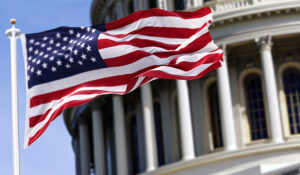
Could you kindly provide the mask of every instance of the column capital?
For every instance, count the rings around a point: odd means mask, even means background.
[[[255,42],[256,42],[259,47],[260,45],[260,51],[267,50],[271,51],[272,45],[273,45],[272,41],[272,37],[269,35],[267,36],[262,37],[258,38],[255,38]]]

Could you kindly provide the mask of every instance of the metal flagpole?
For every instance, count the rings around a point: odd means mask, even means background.
[[[20,174],[19,151],[19,142],[18,121],[18,104],[17,83],[17,58],[16,39],[19,38],[20,34],[20,30],[16,28],[15,27],[16,20],[15,19],[11,19],[10,21],[12,25],[12,28],[8,29],[6,32],[7,37],[10,39],[11,53],[11,83],[12,103],[12,134],[13,154],[13,167],[14,175],[18,175]]]

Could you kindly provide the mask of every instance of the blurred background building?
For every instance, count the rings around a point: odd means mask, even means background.
[[[64,116],[67,127],[73,138],[72,143],[76,159],[77,175],[95,174],[99,175],[156,174],[196,175],[219,174],[298,174],[300,165],[300,0],[139,0],[94,0],[91,9],[91,20],[93,25],[112,21],[139,10],[153,8],[163,8],[169,10],[176,10],[193,11],[207,5],[213,10],[214,20],[210,28],[211,34],[215,42],[224,49],[224,65],[217,70],[212,72],[197,80],[186,81],[157,80],[140,88],[129,94],[122,96],[108,95],[100,97],[86,105],[66,110]]]

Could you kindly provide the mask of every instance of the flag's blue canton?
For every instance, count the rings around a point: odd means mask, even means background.
[[[105,25],[100,25],[95,27],[83,27],[79,28],[62,27],[44,32],[35,34],[30,34],[26,35],[27,61],[27,74],[28,88],[40,84],[68,77],[77,74],[88,71],[107,67],[100,55],[98,51],[97,44],[99,34],[105,31]]]

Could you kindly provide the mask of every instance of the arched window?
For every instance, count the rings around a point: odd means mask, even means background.
[[[185,7],[184,0],[175,0],[175,10],[183,10]]]
[[[247,111],[249,124],[250,126],[250,130],[251,140],[255,140],[264,139],[268,138],[268,132],[266,118],[264,103],[263,92],[261,80],[260,76],[257,74],[249,74],[244,80],[244,84],[246,97]]]
[[[220,114],[219,101],[217,85],[217,82],[213,82],[208,88],[208,98],[210,117],[211,129],[212,133],[213,145],[214,149],[218,148],[223,147],[223,141],[222,134],[221,121]]]
[[[154,110],[155,128],[156,136],[157,150],[158,164],[161,165],[165,164],[164,155],[163,135],[162,125],[161,112],[161,108],[159,103],[157,102],[155,103],[154,104]]]
[[[157,0],[149,0],[149,8],[151,9],[152,8],[156,8],[157,6]]]
[[[284,88],[285,93],[286,97],[287,105],[290,130],[291,135],[292,134],[299,134],[300,132],[300,73],[298,69],[294,68],[289,68],[283,72]]]

